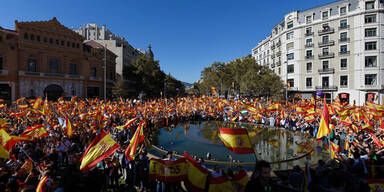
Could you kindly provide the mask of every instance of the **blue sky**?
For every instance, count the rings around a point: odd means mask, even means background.
[[[14,20],[27,21],[48,20],[55,16],[64,26],[76,28],[83,24],[89,23],[106,24],[109,29],[116,34],[123,36],[136,48],[145,49],[151,44],[156,59],[160,61],[160,66],[165,73],[170,73],[180,80],[191,83],[200,79],[200,73],[204,68],[210,66],[214,61],[226,62],[250,54],[252,48],[270,32],[271,28],[279,22],[285,14],[295,10],[303,10],[334,1],[332,0],[208,0],[111,0],[107,1],[87,0],[10,0],[2,2],[0,9],[0,27],[14,29]]]

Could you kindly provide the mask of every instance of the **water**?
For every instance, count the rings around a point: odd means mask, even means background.
[[[185,151],[192,156],[207,158],[208,151],[212,158],[218,161],[224,161],[229,162],[228,156],[231,155],[235,161],[248,162],[255,162],[255,154],[235,154],[227,149],[222,143],[218,136],[219,128],[226,127],[231,127],[246,128],[255,150],[257,159],[262,159],[272,163],[272,168],[276,170],[281,170],[290,169],[296,165],[303,167],[308,159],[311,164],[315,164],[320,159],[327,159],[329,156],[325,150],[322,142],[315,141],[307,135],[299,133],[295,133],[279,129],[271,128],[261,128],[260,125],[238,124],[225,124],[221,122],[210,121],[208,122],[195,122],[180,124],[172,128],[162,128],[159,133],[157,146],[169,151],[174,151],[182,155]],[[161,153],[151,150],[150,152],[161,157]],[[313,149],[315,152],[306,157],[304,156]],[[248,169],[252,169],[250,166]]]

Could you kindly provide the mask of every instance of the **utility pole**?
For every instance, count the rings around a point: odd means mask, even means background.
[[[106,102],[106,69],[107,71],[106,67],[107,59],[106,54],[107,44],[105,44],[104,49],[104,102]]]

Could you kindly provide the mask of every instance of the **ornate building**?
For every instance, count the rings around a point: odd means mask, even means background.
[[[104,57],[107,56],[107,66],[106,70],[107,78],[107,89],[111,88],[115,79],[115,61],[116,55],[109,51],[104,54],[103,48],[98,47],[91,43],[82,44],[85,39],[80,35],[67,28],[59,23],[55,17],[48,21],[26,22],[21,22],[15,21],[15,31],[2,29],[0,31],[0,65],[1,69],[0,82],[0,91],[6,90],[7,83],[10,97],[5,99],[15,100],[20,97],[35,97],[48,95],[49,99],[54,99],[63,96],[95,97],[103,95],[104,67]]]

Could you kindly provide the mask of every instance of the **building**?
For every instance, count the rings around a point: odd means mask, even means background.
[[[55,99],[61,96],[100,97],[104,94],[103,90],[104,52],[87,44],[82,44],[85,38],[60,24],[56,18],[46,21],[24,22],[15,21],[15,30],[0,29],[0,65],[1,69],[0,80],[0,92],[8,91],[6,100],[14,100],[20,97],[43,97],[47,95],[50,99]],[[115,79],[115,61],[116,55],[107,51],[107,72],[108,83],[106,89],[111,88]],[[90,92],[93,87],[98,87],[97,91]]]
[[[259,64],[268,66],[287,83],[289,96],[299,93],[305,98],[310,98],[319,90],[324,92],[328,100],[334,99],[338,96],[343,100],[351,103],[355,101],[359,106],[368,100],[372,100],[383,105],[384,83],[384,60],[383,45],[384,32],[381,26],[384,22],[384,0],[343,0],[302,11],[295,11],[286,15],[282,21],[272,28],[271,34],[259,43],[252,51],[253,56]]]

